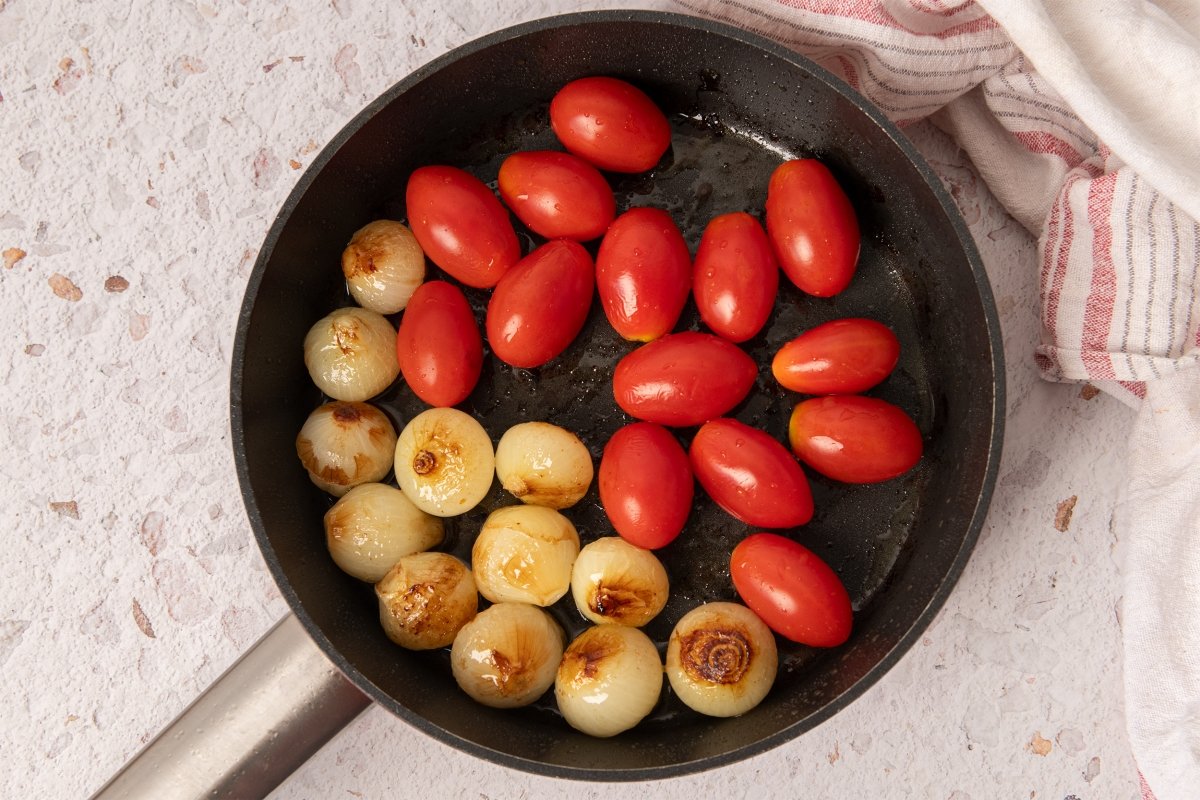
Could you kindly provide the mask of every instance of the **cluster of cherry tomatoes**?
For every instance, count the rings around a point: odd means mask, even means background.
[[[609,323],[625,339],[647,342],[620,360],[613,375],[614,400],[637,421],[618,431],[607,444],[599,469],[599,496],[618,534],[648,550],[663,547],[681,533],[692,503],[694,478],[721,508],[750,526],[779,529],[805,524],[813,515],[812,495],[799,461],[832,479],[854,483],[886,481],[914,467],[923,451],[920,431],[903,409],[859,394],[884,380],[896,365],[900,346],[890,329],[869,319],[842,319],[808,330],[780,349],[771,368],[784,388],[817,396],[797,404],[788,426],[791,451],[766,433],[724,416],[747,396],[757,377],[757,364],[737,346],[760,332],[774,307],[780,272],[807,294],[827,298],[845,289],[855,274],[860,235],[853,207],[829,170],[816,159],[791,160],[776,168],[767,187],[766,229],[742,211],[716,217],[706,226],[693,262],[681,231],[665,210],[637,206],[616,217],[613,192],[601,171],[636,173],[653,169],[670,145],[670,127],[662,111],[640,90],[616,78],[596,77],[573,81],[558,92],[550,106],[550,125],[567,152],[535,151],[509,155],[498,171],[498,198],[481,180],[453,166],[426,166],[413,172],[406,190],[409,225],[428,258],[468,287],[493,288],[484,327],[495,357],[515,367],[535,368],[560,355],[581,331],[596,293]],[[838,645],[850,635],[850,600],[835,572],[792,539],[766,533],[751,536],[735,549],[730,566],[736,589],[748,605],[781,635],[812,646]],[[416,290],[399,325],[399,368],[413,391],[431,405],[453,405],[467,398],[481,374],[481,332],[460,289],[447,282],[431,281]],[[672,332],[690,295],[710,332]],[[531,230],[549,240],[523,258],[509,211]],[[686,453],[668,427],[700,427]],[[601,238],[596,259],[579,243]]]

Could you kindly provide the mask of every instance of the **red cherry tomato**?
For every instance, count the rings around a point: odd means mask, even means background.
[[[535,232],[547,238],[566,238],[578,241],[587,241],[603,235],[615,215],[615,199],[611,188],[598,170],[587,162],[570,154],[553,151],[528,151],[515,153],[505,159],[499,170],[498,185],[501,198],[523,223]]]
[[[572,81],[558,91],[551,102],[549,111],[552,129],[566,149],[602,169],[627,173],[643,172],[655,167],[670,144],[671,129],[665,115],[645,93],[625,81],[608,77],[589,77]]]
[[[607,318],[617,332],[624,338],[637,341],[649,341],[670,332],[676,323],[686,303],[691,282],[691,261],[686,242],[669,214],[661,209],[638,207],[625,212],[613,222],[601,243],[596,260],[597,290]]]
[[[472,311],[462,291],[452,284],[442,281],[430,281],[419,286],[410,299],[398,326],[397,353],[401,372],[408,385],[421,400],[433,406],[453,406],[463,401],[473,390],[480,376],[483,357],[481,337]]]
[[[688,516],[693,498],[694,482],[686,453],[672,434],[664,428],[653,423],[639,422],[624,426],[614,434],[605,447],[600,464],[598,482],[600,500],[617,533],[632,544],[648,549],[663,548],[680,534]]]
[[[614,396],[618,405],[627,413],[636,418],[669,426],[683,427],[697,425],[724,414],[744,399],[755,382],[758,370],[754,360],[735,345],[710,334],[694,332],[684,332],[668,335],[640,347],[621,359],[615,369],[613,379]]]
[[[735,588],[742,599],[772,630],[790,640],[815,647],[833,647],[844,643],[849,637],[852,625],[852,607],[848,593],[836,573],[814,553],[793,540],[771,533],[757,533],[746,538],[734,548],[731,558],[731,574]]]
[[[789,439],[793,452],[806,464],[827,477],[843,482],[859,484],[881,482],[903,474],[917,464],[923,451],[922,435],[913,421],[901,408],[879,399],[854,395],[813,398],[799,403],[792,413],[789,424]]]
[[[773,528],[787,528],[805,524],[812,519],[813,505],[810,487],[801,467],[783,445],[765,432],[729,418],[719,418],[705,423],[696,434],[689,449],[689,459],[696,479],[714,501],[729,514],[750,525]]]
[[[860,393],[882,382],[895,367],[899,356],[899,343],[894,333],[881,323],[865,318],[847,318],[831,321],[814,327],[784,345],[773,358],[772,371],[777,381],[786,388],[798,392],[817,395]]]
[[[753,217],[743,211],[717,216],[709,222],[703,234],[695,259],[693,290],[701,318],[706,325],[720,336],[734,342],[742,342],[755,336],[767,321],[774,306],[778,287],[779,271],[767,237],[761,226]]]
[[[520,246],[507,212],[501,203],[483,182],[463,170],[446,166],[428,166],[417,169],[410,177],[406,189],[407,214],[411,230],[427,256],[439,267],[466,285],[478,288],[489,288],[495,285],[503,274],[521,258]]]
[[[834,177],[822,163],[813,159],[800,159],[786,162],[777,167],[770,178],[766,206],[767,230],[782,270],[797,287],[811,295],[829,298],[845,289],[853,277],[860,249],[860,232],[853,207]]]
[[[560,239],[549,242],[534,250],[506,273],[494,290],[485,316],[488,340],[495,355],[508,364],[524,368],[539,366],[551,360],[568,347],[582,329],[590,307],[593,291],[593,263],[587,251],[575,241]]]

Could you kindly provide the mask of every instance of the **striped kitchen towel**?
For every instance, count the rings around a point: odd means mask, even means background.
[[[1127,482],[1115,514],[1124,586],[1123,623],[1127,726],[1149,799],[1200,799],[1200,273],[1200,7],[1192,0],[1056,0],[1052,3],[1019,0],[676,0],[684,9],[766,35],[808,56],[856,88],[900,125],[928,118],[955,137],[999,200],[1038,240],[1042,331],[1035,353],[1008,353],[1009,359],[1034,358],[1044,378],[1057,381],[1088,381],[1139,410],[1131,435]]]

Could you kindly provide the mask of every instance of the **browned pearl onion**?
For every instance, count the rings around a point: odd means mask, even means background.
[[[476,583],[481,594],[492,602],[520,602],[543,606],[551,605],[564,595],[570,587],[573,564],[579,552],[579,537],[573,524],[562,514],[552,509],[538,506],[516,505],[495,510],[486,519],[474,543],[471,559]]]
[[[496,472],[503,487],[524,503],[560,509],[575,505],[586,493],[595,474],[590,453],[580,439],[568,430],[546,422],[527,422],[510,427],[499,440],[496,450]]]
[[[429,409],[412,418],[400,433],[395,445],[394,462],[396,481],[404,492],[421,511],[440,517],[456,516],[468,512],[482,500],[491,487],[494,476],[494,453],[491,440],[487,432],[475,418],[459,410],[447,407]]]
[[[580,613],[589,620],[598,624],[614,623],[636,627],[645,625],[662,611],[668,599],[669,585],[667,574],[661,562],[649,551],[631,544],[619,537],[604,537],[590,543],[581,550],[572,570],[571,585],[573,598]]]
[[[657,703],[663,685],[663,669],[655,645],[642,631],[630,627],[608,625],[589,628],[577,637],[566,650],[556,675],[555,690],[557,704],[566,721],[573,727],[592,736],[608,737],[632,728],[648,715]]]
[[[771,630],[749,608],[735,603],[715,602],[694,608],[678,622],[669,640],[666,661],[667,675],[673,690],[685,704],[699,713],[719,717],[728,717],[742,714],[758,705],[770,690],[776,675],[778,664],[777,648]]]
[[[399,364],[396,349],[396,332],[389,321],[378,313],[357,307],[348,307],[340,309],[321,319],[311,327],[304,340],[304,360],[312,379],[319,389],[331,398],[346,401],[363,401],[377,395],[389,386],[399,374]]]
[[[443,520],[422,512],[397,488],[382,483],[367,483],[353,487],[325,513],[324,520],[327,545],[332,557],[341,569],[356,578],[373,583],[381,580],[397,561],[405,556],[427,550],[439,544],[443,538]]]
[[[320,406],[309,415],[296,439],[296,453],[313,483],[333,496],[342,497],[352,486],[383,480],[391,468],[397,438],[394,427],[382,411],[366,403],[334,401]]]
[[[343,253],[341,263],[350,293],[363,308],[382,314],[393,314],[405,308],[416,289],[423,282],[425,274],[425,261],[422,249],[409,229],[399,222],[388,220],[376,220],[356,231]]]
[[[451,666],[456,682],[471,697],[482,704],[498,708],[509,708],[527,705],[542,695],[552,685],[563,654],[564,635],[557,623],[543,609],[524,603],[498,603],[481,612],[460,630],[454,641],[451,653]]]
[[[385,632],[392,641],[408,649],[423,650],[445,647],[451,644],[460,630],[476,616],[478,597],[470,570],[459,559],[444,553],[426,552],[403,556],[374,588],[379,602],[380,620]]]

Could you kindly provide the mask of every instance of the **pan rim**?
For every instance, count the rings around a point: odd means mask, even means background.
[[[900,129],[855,89],[805,56],[761,35],[720,22],[679,13],[637,10],[600,10],[554,15],[503,28],[456,47],[414,70],[369,103],[329,140],[298,180],[268,230],[249,277],[238,316],[231,359],[230,406],[231,445],[244,506],[259,549],[282,596],[324,655],[365,695],[412,726],[446,745],[499,765],[538,775],[584,781],[645,781],[690,775],[732,764],[769,751],[830,719],[862,696],[899,662],[932,622],[960,578],[980,536],[998,477],[1005,423],[1006,379],[1000,324],[991,285],[968,227],[940,180]],[[397,97],[454,62],[495,45],[541,31],[572,26],[615,22],[631,22],[683,28],[734,40],[802,68],[850,102],[880,128],[914,166],[936,198],[953,229],[969,265],[983,311],[994,379],[987,459],[981,489],[964,536],[949,569],[907,631],[875,665],[828,704],[775,733],[720,754],[655,767],[583,768],[542,762],[495,750],[454,734],[406,708],[370,680],[347,659],[306,612],[270,542],[251,487],[242,404],[246,342],[253,309],[268,263],[286,224],[313,182],[346,142]]]

